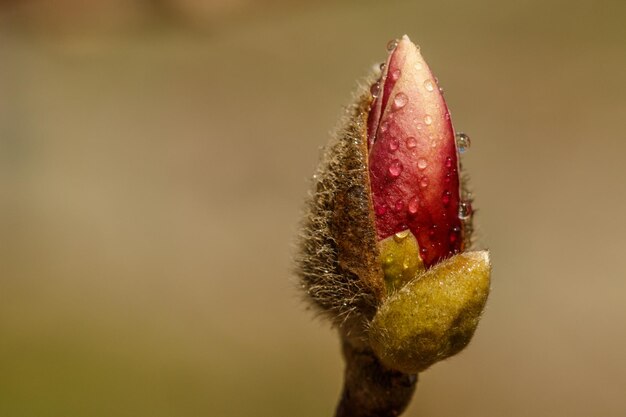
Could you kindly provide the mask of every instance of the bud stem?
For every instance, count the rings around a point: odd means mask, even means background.
[[[394,417],[400,415],[408,405],[416,388],[417,374],[409,374],[389,369],[382,364],[368,345],[358,343],[343,337],[342,342],[343,355],[346,362],[343,391],[334,417]]]

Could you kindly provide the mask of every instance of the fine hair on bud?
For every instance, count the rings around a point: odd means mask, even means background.
[[[372,318],[384,293],[383,273],[378,258],[377,240],[370,194],[370,184],[367,160],[367,118],[371,97],[366,89],[362,87],[354,104],[348,107],[324,152],[316,172],[306,205],[296,259],[297,271],[307,298],[338,326],[360,327]]]

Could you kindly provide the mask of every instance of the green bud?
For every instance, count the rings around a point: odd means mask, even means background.
[[[491,267],[487,250],[461,253],[435,265],[407,284],[383,302],[371,323],[369,334],[371,346],[381,361],[390,368],[407,373],[417,373],[424,370],[433,364],[459,352],[468,344],[477,326],[489,293]]]
[[[414,279],[417,275],[425,270],[424,265],[419,255],[419,246],[415,237],[410,230],[404,230],[378,242],[378,247],[380,252],[379,257],[383,270],[388,294],[392,294],[396,290],[400,288],[406,283]]]

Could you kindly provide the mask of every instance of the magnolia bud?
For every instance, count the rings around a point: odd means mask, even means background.
[[[340,327],[343,335],[362,347],[371,348],[386,367],[408,373],[415,373],[459,351],[467,344],[474,333],[489,292],[490,263],[487,252],[469,252],[472,219],[468,201],[463,201],[458,146],[447,106],[435,78],[415,45],[405,36],[391,45],[389,56],[382,71],[375,71],[342,118],[333,139],[326,149],[316,174],[303,225],[297,271],[309,299]]]

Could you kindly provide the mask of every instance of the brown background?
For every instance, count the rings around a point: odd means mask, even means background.
[[[97,416],[331,416],[340,388],[342,365],[335,333],[303,308],[290,273],[291,247],[310,174],[342,106],[347,104],[356,79],[384,58],[387,39],[407,33],[418,44],[443,85],[456,127],[471,134],[474,145],[464,159],[475,189],[481,245],[491,249],[494,264],[492,297],[475,339],[464,353],[423,373],[408,416],[626,416],[626,163],[626,24],[626,3],[620,1],[330,2],[70,1],[0,2],[0,415],[10,417]]]

